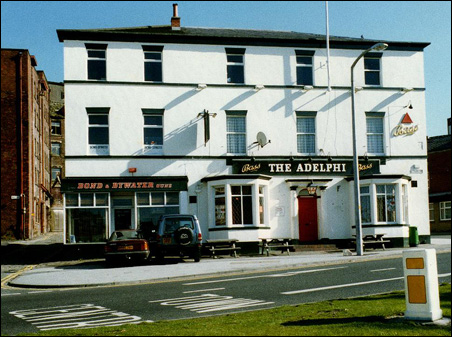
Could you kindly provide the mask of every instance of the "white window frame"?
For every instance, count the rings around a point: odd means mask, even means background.
[[[142,109],[143,113],[143,150],[144,154],[155,155],[163,155],[164,135],[164,116],[163,109],[159,109],[158,108],[159,112],[154,112],[158,110],[156,109]],[[145,129],[162,129],[162,144],[145,144]],[[161,124],[152,124],[146,125],[145,121],[145,117],[149,117],[147,116],[152,117],[150,116],[161,117]],[[145,112],[149,110],[153,112]]]
[[[89,139],[89,132],[90,128],[107,128],[109,134],[109,127],[110,121],[109,114],[107,113],[89,113],[88,111],[88,142],[89,154],[92,155],[109,155],[110,151],[110,147],[109,143],[105,144],[90,144]],[[106,124],[91,124],[89,120],[90,115],[91,116],[107,116],[108,120]],[[109,140],[110,142],[110,138],[109,136]]]
[[[226,117],[226,132],[227,152],[228,154],[239,155],[245,155],[247,152],[247,130],[246,115],[240,115],[228,114]],[[228,127],[228,123],[230,119],[242,119],[244,123],[244,131],[229,131]],[[232,136],[243,136],[244,140],[244,144],[239,144],[241,143],[234,142],[234,147],[238,147],[238,151],[232,151],[233,149],[228,145],[233,142],[229,140],[235,138]],[[244,151],[239,151],[242,150]]]
[[[384,155],[385,153],[385,130],[384,119],[384,115],[383,115],[379,113],[375,113],[379,115],[377,116],[372,116],[372,113],[368,113],[366,117],[366,138],[367,153],[373,155]],[[381,138],[381,144],[378,145],[382,147],[382,152],[374,152],[374,151],[373,147],[371,150],[369,140],[369,136],[380,136]],[[381,121],[382,131],[380,132],[369,132],[368,129],[368,122],[371,120],[379,120]]]
[[[381,56],[377,56],[367,55],[364,58],[364,82],[366,86],[377,87],[381,87],[382,85],[382,67]],[[366,83],[366,73],[371,73],[369,72],[378,73],[378,84],[374,84],[370,83],[371,84]],[[366,68],[365,61],[367,60],[378,60],[378,69],[370,69]]]
[[[316,117],[314,116],[297,116],[296,122],[297,124],[297,152],[301,154],[310,155],[314,155],[316,152],[317,145],[316,138]],[[309,148],[310,152],[303,152],[301,147],[299,146],[304,142],[300,142],[300,138],[303,138],[303,136],[310,136],[309,138],[313,137],[314,141],[314,143],[313,148]],[[300,127],[299,122],[303,121],[301,120],[313,120],[314,129],[313,132],[306,132],[300,131]]]
[[[451,203],[450,201],[446,201],[444,202],[440,202],[440,220],[443,221],[450,221],[451,219],[450,215],[449,217],[447,217],[446,213],[448,209],[450,214],[451,207]]]
[[[269,211],[268,202],[269,194],[268,181],[261,179],[238,179],[230,180],[226,179],[224,180],[212,181],[208,182],[209,214],[209,229],[224,229],[228,230],[231,229],[268,227],[269,219]],[[233,197],[231,189],[232,186],[250,186],[252,191],[252,224],[233,224],[232,207],[232,199]],[[217,213],[215,207],[215,202],[217,198],[225,198],[225,218],[224,225],[220,225],[216,223],[217,218],[216,217]],[[261,220],[260,198],[263,198],[262,209],[263,224]],[[224,194],[220,194],[216,195],[216,190],[220,188],[224,190]],[[242,210],[242,217],[243,215],[243,208]]]
[[[377,226],[382,225],[405,225],[409,224],[409,185],[406,179],[401,178],[399,179],[366,179],[361,181],[360,188],[369,186],[369,193],[361,193],[361,196],[370,196],[371,222],[365,224]],[[387,221],[387,198],[385,192],[385,211],[386,221],[378,221],[378,195],[384,195],[381,193],[377,193],[377,185],[393,185],[395,189],[395,201],[394,205],[395,209],[395,217],[394,221]],[[350,198],[353,198],[352,194]]]
[[[430,222],[435,222],[435,210],[434,203],[429,203],[429,218]]]

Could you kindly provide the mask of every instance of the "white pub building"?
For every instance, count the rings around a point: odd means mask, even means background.
[[[296,243],[326,241],[335,243],[352,239],[356,232],[355,221],[351,92],[351,65],[361,54],[376,43],[385,42],[389,47],[383,51],[366,53],[355,67],[355,104],[362,226],[364,234],[383,234],[395,246],[408,246],[410,225],[417,227],[421,241],[430,242],[428,198],[426,123],[423,49],[430,43],[381,41],[356,38],[330,37],[328,55],[325,36],[293,32],[181,27],[176,5],[171,25],[111,29],[57,30],[59,40],[64,43],[64,70],[66,126],[66,176],[62,186],[65,202],[65,244],[104,242],[115,229],[155,226],[160,215],[170,213],[189,213],[198,215],[205,240],[235,238],[243,244],[258,242],[259,238],[291,238]]]

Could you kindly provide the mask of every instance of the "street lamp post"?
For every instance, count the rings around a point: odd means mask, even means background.
[[[354,72],[354,68],[360,59],[366,54],[371,51],[380,51],[385,50],[389,45],[385,43],[378,43],[361,53],[351,66],[351,94],[352,116],[353,144],[353,164],[354,186],[355,212],[356,238],[356,251],[358,256],[363,256],[363,237],[362,232],[361,209],[360,192],[359,173],[357,144],[356,125],[355,102],[355,91]]]

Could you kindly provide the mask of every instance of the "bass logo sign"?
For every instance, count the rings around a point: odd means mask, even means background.
[[[418,131],[419,127],[419,125],[413,125],[412,126],[413,122],[411,118],[407,112],[400,123],[394,128],[393,133],[392,133],[394,137],[403,136],[409,136],[414,134]]]

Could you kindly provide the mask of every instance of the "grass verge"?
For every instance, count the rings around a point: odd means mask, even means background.
[[[405,297],[404,292],[393,292],[386,294],[352,299],[336,300],[242,313],[192,319],[169,321],[160,321],[153,323],[143,323],[136,325],[87,329],[72,329],[45,331],[32,335],[37,336],[451,336],[451,326],[426,325],[419,322],[403,320],[403,314],[405,307]],[[442,284],[440,288],[440,301],[444,317],[451,318],[451,284]]]

